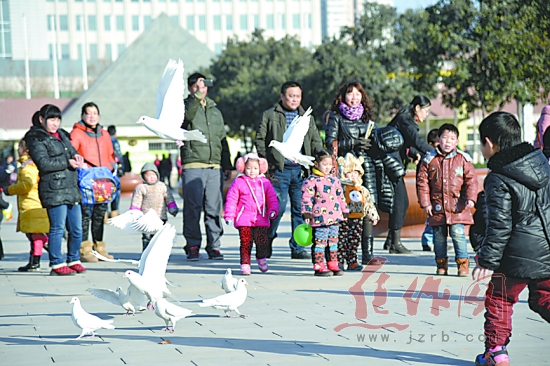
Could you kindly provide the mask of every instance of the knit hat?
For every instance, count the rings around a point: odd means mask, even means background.
[[[351,153],[347,153],[345,157],[338,157],[338,164],[340,168],[341,174],[341,178],[344,179],[346,174],[353,171],[358,171],[360,174],[359,180],[360,180],[359,184],[363,183],[361,178],[364,174],[364,170],[362,166],[364,159],[362,156],[358,158]]]
[[[250,159],[258,160],[259,162],[259,168],[260,174],[264,174],[267,172],[268,168],[268,164],[266,159],[262,158],[261,158],[255,153],[249,153],[244,156],[238,159],[236,163],[236,168],[240,173],[244,173],[247,160]]]

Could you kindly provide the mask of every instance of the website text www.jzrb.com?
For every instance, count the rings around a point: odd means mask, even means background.
[[[444,331],[432,333],[414,333],[410,331],[407,337],[396,337],[395,334],[381,333],[357,333],[357,341],[361,343],[401,343],[410,344],[414,342],[419,343],[432,343],[439,342],[443,343],[460,341],[473,342],[485,342],[485,334],[465,334],[457,333],[449,334]]]

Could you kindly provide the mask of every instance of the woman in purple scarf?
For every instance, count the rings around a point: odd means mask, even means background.
[[[373,118],[373,104],[361,84],[357,81],[350,81],[342,86],[332,104],[326,128],[326,146],[334,155],[341,156],[351,153],[358,157],[363,157],[363,166],[364,173],[362,177],[363,185],[367,188],[378,208],[383,211],[392,212],[394,184],[404,175],[405,171],[398,160],[390,154],[398,151],[403,143],[403,138],[395,128],[389,127],[379,128],[375,127],[370,136],[366,136],[369,123]],[[380,263],[376,258],[372,259],[372,254],[374,238],[372,221],[365,219],[358,234],[361,238],[362,258],[362,264],[380,265]]]

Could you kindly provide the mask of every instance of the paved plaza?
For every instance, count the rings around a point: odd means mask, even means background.
[[[204,250],[200,262],[187,262],[183,249],[181,213],[169,222],[177,227],[178,237],[169,261],[166,277],[176,286],[170,290],[181,301],[178,305],[193,310],[196,315],[178,322],[175,333],[163,332],[164,322],[150,310],[126,317],[123,309],[87,293],[88,288],[128,289],[128,281],[122,277],[126,269],[134,269],[129,264],[104,262],[85,264],[88,270],[85,274],[66,277],[49,276],[47,253],[42,256],[42,271],[37,273],[19,273],[16,269],[28,262],[29,245],[25,235],[15,232],[15,219],[0,226],[6,256],[0,263],[0,365],[230,365],[422,365],[473,365],[476,354],[483,351],[483,307],[479,299],[486,288],[468,278],[455,277],[456,268],[450,251],[452,265],[448,277],[431,277],[436,268],[433,253],[421,252],[420,240],[406,240],[405,244],[416,251],[414,255],[384,255],[382,238],[376,238],[375,254],[387,257],[387,262],[375,272],[347,272],[341,277],[322,278],[314,277],[311,263],[306,260],[291,260],[287,242],[290,234],[290,220],[288,214],[283,218],[267,274],[260,273],[254,260],[251,275],[247,277],[248,299],[239,309],[247,318],[225,318],[222,311],[197,306],[201,299],[223,294],[218,282],[228,267],[239,277],[239,232],[228,226],[222,240],[223,261],[208,260]],[[543,351],[550,343],[550,326],[528,308],[525,290],[513,312],[514,330],[509,352],[512,365],[547,365],[549,357]],[[74,340],[81,332],[72,322],[70,298],[78,295],[85,310],[104,319],[114,319],[115,330],[99,330],[96,337]],[[116,258],[139,259],[141,252],[141,234],[121,231],[108,225],[105,235],[108,250]],[[129,198],[122,198],[121,212],[129,208]]]

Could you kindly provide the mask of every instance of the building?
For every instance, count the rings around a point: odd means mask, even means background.
[[[171,20],[190,33],[216,53],[221,52],[228,38],[235,37],[245,39],[257,28],[265,29],[264,36],[279,39],[287,35],[297,36],[304,47],[311,47],[321,43],[321,15],[320,0],[0,0],[0,58],[24,60],[27,48],[30,59],[52,59],[54,43],[59,59],[80,59],[84,49],[86,58],[92,60],[97,59],[116,60],[162,12],[167,14]],[[26,32],[28,48],[24,46]]]

